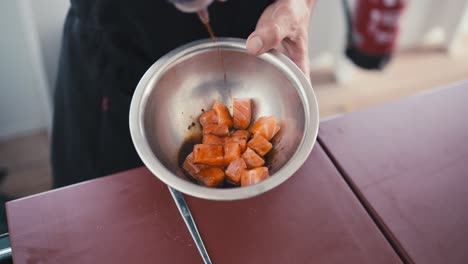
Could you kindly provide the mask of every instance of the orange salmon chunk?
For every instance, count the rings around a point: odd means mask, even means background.
[[[214,167],[211,167],[203,169],[197,174],[196,175],[196,179],[198,180],[205,185],[209,187],[214,187],[218,185],[222,182],[224,181],[225,175],[225,174],[222,169]]]
[[[246,139],[242,139],[236,136],[225,137],[225,144],[234,143],[238,143],[240,146],[241,152],[242,154],[245,150],[247,146],[247,141]]]
[[[194,146],[193,153],[193,162],[196,164],[201,164],[213,166],[217,166],[219,167],[224,166],[224,153],[223,146],[217,145],[213,145],[197,144]]]
[[[249,170],[245,170],[242,174],[241,179],[241,186],[247,186],[255,184],[269,177],[268,167],[260,167],[253,169]]]
[[[186,158],[183,164],[183,169],[192,176],[196,178],[196,176],[195,175],[200,172],[200,170],[207,168],[207,166],[202,164],[195,164],[193,158],[193,152],[186,157]]]
[[[265,163],[265,162],[262,157],[261,157],[254,151],[250,148],[248,146],[246,150],[242,155],[242,157],[246,163],[249,169],[250,168],[255,168],[263,166]]]
[[[203,128],[203,135],[210,134],[218,136],[228,136],[229,134],[229,127],[225,125],[215,124],[206,124]]]
[[[233,125],[235,129],[247,129],[250,124],[251,120],[251,100],[249,99],[240,99],[234,98],[233,103]]]
[[[218,118],[215,111],[213,110],[208,110],[210,111],[206,111],[199,117],[199,121],[202,126],[204,126],[208,124],[217,124],[218,122]]]
[[[242,158],[238,158],[230,163],[228,167],[225,172],[226,176],[231,182],[236,184],[240,184],[242,173],[246,170],[247,166]]]
[[[205,134],[207,135],[204,135],[202,140],[202,144],[213,145],[224,145],[224,138],[209,134]]]
[[[279,130],[279,125],[277,122],[276,118],[273,116],[268,116],[264,117],[260,117],[253,125],[250,129],[250,132],[255,135],[257,135],[257,134],[262,136],[269,141],[274,137]]]
[[[229,143],[224,145],[224,157],[225,165],[227,166],[233,161],[239,158],[240,158],[241,152],[240,145],[237,143]]]
[[[264,137],[257,134],[247,143],[248,147],[252,149],[258,154],[261,156],[264,156],[272,149],[273,145],[267,140]]]
[[[250,132],[249,132],[246,130],[236,130],[233,134],[232,132],[232,136],[234,136],[240,139],[244,139],[248,140],[250,137]]]
[[[229,127],[227,128],[232,128],[233,123],[232,118],[227,107],[218,101],[215,101],[215,102],[212,109],[215,111],[218,118],[218,124],[221,125],[225,125]]]

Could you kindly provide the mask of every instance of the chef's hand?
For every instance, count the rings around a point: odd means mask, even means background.
[[[285,54],[309,77],[308,40],[309,19],[315,0],[277,0],[265,9],[256,26],[256,30],[247,38],[247,46],[248,52],[252,55],[259,55],[272,49],[276,49]]]

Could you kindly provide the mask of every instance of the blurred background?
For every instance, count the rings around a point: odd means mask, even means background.
[[[346,43],[346,23],[341,0],[318,0],[311,20],[310,41],[311,80],[319,101],[321,119],[345,112],[353,111],[424,91],[436,87],[463,80],[468,78],[468,0],[452,0],[443,2],[438,0],[410,0],[401,20],[401,29],[396,52],[389,65],[383,71],[368,71],[357,68],[344,55]],[[17,198],[48,190],[52,187],[49,160],[49,135],[51,122],[53,89],[57,71],[63,24],[69,4],[67,0],[1,0],[0,5],[0,195],[2,205],[8,199]],[[354,7],[355,1],[349,1],[350,6]],[[6,230],[5,224],[1,225],[2,231]]]

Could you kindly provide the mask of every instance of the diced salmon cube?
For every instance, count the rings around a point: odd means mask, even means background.
[[[241,139],[246,139],[247,141],[250,137],[250,132],[249,132],[246,130],[237,130],[231,135],[237,137]]]
[[[183,164],[183,169],[193,177],[196,178],[196,176],[195,175],[200,172],[200,170],[207,168],[207,166],[202,164],[195,164],[193,158],[193,152],[186,157],[186,158]]]
[[[241,186],[247,186],[255,184],[269,177],[268,167],[260,167],[253,169],[249,170],[245,170],[242,174],[241,179]]]
[[[210,111],[206,111],[199,117],[199,121],[202,126],[204,126],[207,124],[217,124],[218,122],[218,117],[216,113],[216,111],[212,110],[208,110]]]
[[[216,136],[216,135],[207,134],[203,136],[202,142],[203,144],[212,145],[224,145],[224,138]]]
[[[247,141],[246,139],[242,139],[236,136],[230,136],[225,138],[225,144],[234,143],[238,143],[240,146],[241,153],[243,153],[245,150],[247,146]]]
[[[230,163],[225,172],[226,176],[231,182],[236,184],[240,184],[242,174],[247,168],[247,166],[245,162],[242,158],[238,158]]]
[[[213,166],[217,166],[221,167],[224,166],[224,151],[223,146],[217,145],[213,145],[197,144],[194,146],[193,153],[193,160],[195,164],[201,164]]]
[[[250,124],[251,120],[251,100],[249,99],[240,99],[234,98],[233,103],[233,125],[235,129],[247,129]]]
[[[208,165],[194,163],[194,155],[192,151],[186,158],[183,164],[184,170],[188,173],[194,178],[202,183],[207,186],[212,187],[217,185],[224,180],[224,173],[221,169],[207,166]]]
[[[218,124],[221,125],[225,125],[229,127],[227,128],[232,128],[233,123],[232,118],[227,107],[218,101],[215,101],[214,105],[213,106],[213,110],[215,111],[218,118]]]
[[[258,154],[261,156],[264,156],[272,149],[273,145],[267,140],[264,137],[257,134],[247,143],[248,147],[252,149]]]
[[[268,116],[264,117],[260,117],[253,125],[250,129],[250,132],[255,135],[257,134],[262,136],[266,139],[270,141],[273,137],[279,130],[279,125],[277,122],[276,118],[273,116]]]
[[[245,139],[241,139],[237,140],[237,142],[238,143],[240,147],[241,153],[244,153],[247,147],[247,140]]]
[[[241,152],[240,145],[237,143],[229,143],[224,145],[224,157],[225,165],[227,166],[233,161],[239,158],[240,158]]]
[[[263,166],[265,163],[265,162],[262,157],[261,157],[254,151],[251,148],[247,147],[246,151],[242,154],[242,157],[246,163],[249,169],[251,168],[255,168]]]
[[[225,139],[225,144],[230,143],[239,143],[241,148],[241,153],[242,153],[246,150],[247,144],[248,139],[250,138],[250,134],[248,131],[244,130],[237,130],[231,135],[233,136],[227,137]]]
[[[218,136],[228,136],[229,134],[229,127],[225,125],[215,124],[206,124],[203,128],[203,135],[210,134]]]
[[[222,182],[224,181],[225,175],[224,171],[222,169],[214,167],[211,167],[203,169],[197,174],[196,175],[196,179],[198,180],[205,185],[209,187],[213,187],[217,186]]]

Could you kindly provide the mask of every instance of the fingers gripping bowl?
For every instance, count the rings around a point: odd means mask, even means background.
[[[247,54],[244,40],[238,39],[220,38],[217,43],[205,40],[190,43],[168,53],[151,66],[139,82],[131,102],[130,115],[130,131],[136,150],[144,163],[161,181],[182,192],[196,197],[214,200],[234,200],[252,197],[272,189],[285,181],[295,173],[305,161],[310,153],[316,140],[319,122],[318,107],[315,95],[309,83],[298,67],[285,56],[274,51],[266,53],[258,57],[253,57]],[[185,175],[179,163],[179,149],[186,139],[202,131],[198,125],[192,126],[204,109],[209,109],[216,99],[230,106],[233,97],[244,98],[251,98],[255,107],[252,113],[252,120],[262,116],[274,115],[280,120],[281,130],[272,142],[274,147],[265,158],[271,175],[268,179],[247,187],[219,189],[204,187],[190,181]],[[219,58],[218,47],[222,55],[227,76],[224,81],[224,70]]]

